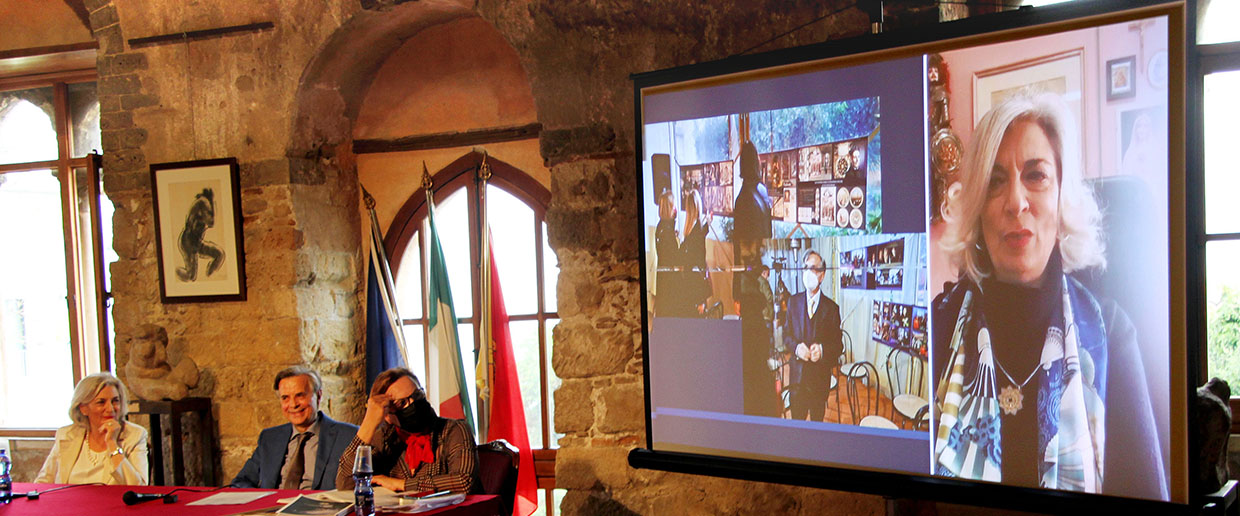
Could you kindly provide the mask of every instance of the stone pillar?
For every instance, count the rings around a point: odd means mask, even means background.
[[[553,336],[553,367],[563,382],[555,394],[555,430],[562,433],[556,468],[557,487],[569,490],[559,508],[565,515],[710,514],[765,512],[776,514],[880,514],[884,506],[879,497],[635,469],[627,466],[628,451],[645,443],[640,326],[639,250],[637,224],[637,193],[631,73],[720,58],[754,47],[759,51],[869,32],[868,18],[856,9],[843,9],[839,14],[799,30],[791,30],[833,7],[817,5],[801,8],[775,2],[709,4],[673,1],[639,5],[529,1],[519,6],[501,2],[485,2],[478,10],[510,39],[525,63],[539,110],[542,153],[551,170],[552,199],[547,218],[550,244],[559,258],[558,310],[562,319]]]
[[[143,323],[166,327],[171,345],[200,364],[203,379],[189,395],[211,397],[222,451],[220,483],[229,481],[252,451],[260,429],[284,422],[271,384],[276,371],[302,362],[320,371],[324,379],[323,410],[339,420],[360,420],[358,400],[362,382],[360,298],[364,282],[355,166],[330,155],[288,152],[295,112],[307,117],[325,116],[312,107],[299,111],[293,103],[302,73],[324,39],[361,6],[350,0],[303,1],[276,10],[232,3],[190,4],[121,0],[86,0],[93,32],[100,45],[98,61],[105,192],[115,205],[113,244],[120,258],[110,269],[113,284],[117,371],[121,373],[128,356],[128,342]],[[160,302],[148,164],[235,156],[240,164],[241,205],[248,299],[242,302],[164,304]],[[247,24],[271,20],[273,29],[131,47],[127,39]]]

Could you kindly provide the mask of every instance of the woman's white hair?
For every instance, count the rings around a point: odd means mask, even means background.
[[[1023,90],[1000,102],[984,115],[976,128],[965,157],[959,182],[949,187],[943,211],[947,226],[940,245],[960,271],[978,283],[993,272],[981,235],[981,221],[987,200],[988,188],[998,149],[1009,128],[1017,121],[1029,121],[1038,125],[1045,133],[1054,149],[1059,180],[1059,216],[1057,238],[1064,272],[1094,267],[1106,267],[1105,247],[1100,235],[1101,211],[1090,187],[1084,182],[1081,171],[1080,137],[1071,112],[1057,94]]]
[[[122,422],[126,417],[128,410],[128,400],[124,386],[118,378],[107,372],[101,372],[84,377],[75,387],[69,412],[70,418],[77,424],[84,425],[88,424],[88,417],[78,409],[83,404],[90,403],[107,385],[115,388],[120,399],[120,408],[116,418]]]

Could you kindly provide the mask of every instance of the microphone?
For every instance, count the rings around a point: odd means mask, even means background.
[[[175,495],[171,495],[156,493],[137,493],[131,490],[125,492],[123,495],[123,500],[126,505],[133,505],[159,499],[164,499],[166,503],[173,503],[177,500]]]

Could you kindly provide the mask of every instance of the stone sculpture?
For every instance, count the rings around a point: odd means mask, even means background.
[[[160,326],[152,324],[144,324],[139,329],[138,334],[132,339],[129,350],[129,359],[124,368],[128,387],[137,397],[149,400],[178,400],[187,396],[190,390],[199,384],[199,371],[195,362],[187,356],[182,356],[174,366],[168,363],[168,338],[166,330]]]

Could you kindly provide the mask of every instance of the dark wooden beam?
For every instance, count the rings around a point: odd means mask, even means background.
[[[353,153],[358,154],[366,154],[463,147],[484,144],[533,139],[538,138],[542,128],[541,123],[533,123],[528,125],[480,129],[460,132],[450,132],[408,136],[392,139],[359,139],[353,141]]]
[[[51,54],[59,54],[98,49],[99,46],[97,41],[89,41],[85,42],[39,47],[5,50],[0,50],[0,60],[4,59],[8,59],[43,56]]]
[[[268,21],[248,24],[200,30],[145,37],[128,39],[129,45],[133,47],[157,44],[176,41],[185,41],[243,32],[255,32],[273,28],[275,23]]]

